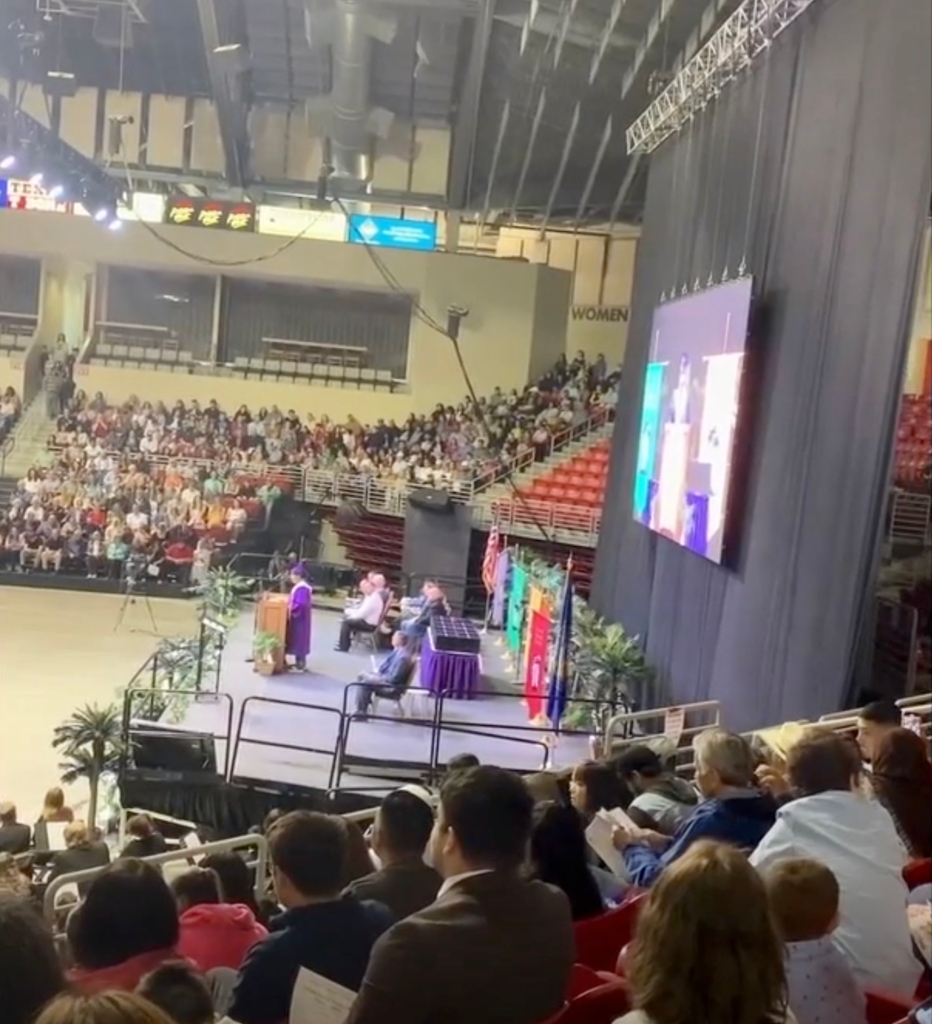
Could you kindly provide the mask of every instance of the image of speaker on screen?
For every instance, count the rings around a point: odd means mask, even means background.
[[[649,361],[646,369],[633,497],[635,518],[663,536],[710,560],[721,562],[727,529],[728,497],[732,479],[734,444],[741,421],[740,409],[742,370],[750,314],[752,281],[743,279],[661,305],[655,310]]]

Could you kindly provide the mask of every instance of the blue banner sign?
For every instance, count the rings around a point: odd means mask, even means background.
[[[435,249],[437,241],[437,229],[435,221],[413,220],[361,214],[351,214],[348,221],[347,240],[351,243],[422,251]]]

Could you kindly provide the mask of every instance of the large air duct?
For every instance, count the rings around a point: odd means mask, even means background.
[[[358,183],[358,187],[370,180],[372,171],[369,120],[370,67],[372,43],[366,10],[357,0],[337,0],[332,40],[333,77],[331,98],[330,159],[335,177],[344,181]]]

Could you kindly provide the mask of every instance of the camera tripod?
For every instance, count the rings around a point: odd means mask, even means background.
[[[142,597],[151,625],[151,630],[145,630],[131,629],[130,631],[136,633],[143,632],[155,636],[161,636],[149,596],[144,590],[137,596],[137,588],[138,580],[132,576],[125,576],[122,581],[124,596],[123,601],[118,612],[114,626],[114,633],[121,628],[128,607],[137,603],[138,597]]]

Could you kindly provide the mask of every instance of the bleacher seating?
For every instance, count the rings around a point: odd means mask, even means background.
[[[603,504],[608,472],[610,440],[604,439],[534,480],[531,486],[523,491],[529,499],[555,503],[600,508]]]
[[[896,436],[894,477],[898,486],[909,488],[928,487],[930,468],[932,464],[932,402],[929,395],[910,395],[904,397]]]

